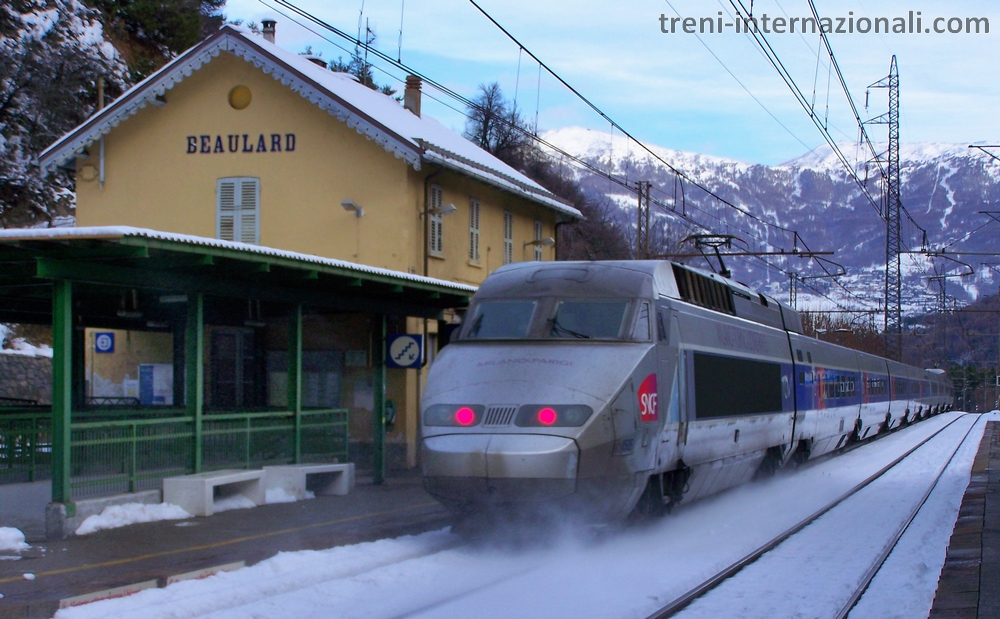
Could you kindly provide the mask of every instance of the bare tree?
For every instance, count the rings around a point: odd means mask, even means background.
[[[510,165],[517,167],[524,155],[529,143],[528,133],[530,132],[515,103],[506,100],[498,83],[494,82],[487,85],[482,83],[479,87],[479,94],[472,102],[469,111],[465,134],[468,139]]]

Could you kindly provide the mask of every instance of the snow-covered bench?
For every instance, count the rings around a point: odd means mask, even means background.
[[[355,472],[353,462],[343,464],[312,464],[264,466],[264,483],[267,490],[280,488],[298,500],[305,499],[307,490],[319,495],[346,495],[355,486]]]
[[[163,479],[163,502],[177,505],[196,516],[211,516],[214,512],[214,503],[217,488],[220,499],[241,495],[256,505],[264,505],[265,497],[263,484],[264,470],[221,470]]]

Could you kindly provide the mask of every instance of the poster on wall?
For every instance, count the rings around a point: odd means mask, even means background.
[[[162,405],[169,406],[173,405],[173,378],[174,368],[172,364],[139,364],[139,400],[142,405]]]

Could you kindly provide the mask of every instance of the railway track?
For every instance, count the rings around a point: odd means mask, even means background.
[[[762,557],[776,548],[883,476],[963,417],[957,417],[912,447],[871,475],[821,508],[714,575],[649,615],[646,619],[664,619],[675,616],[695,601],[716,588]],[[925,504],[944,473],[948,468],[978,422],[973,422],[936,475],[933,481],[865,573],[861,582],[835,617],[839,619],[845,619],[858,602],[905,532]]]

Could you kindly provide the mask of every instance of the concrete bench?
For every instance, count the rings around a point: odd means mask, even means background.
[[[306,490],[311,491],[318,495],[346,495],[355,486],[355,471],[353,462],[343,464],[311,464],[268,466],[264,467],[265,476],[264,481],[265,489],[281,488],[299,500],[306,498]]]
[[[214,502],[216,495],[220,498],[242,495],[258,506],[264,504],[265,498],[263,483],[264,470],[220,470],[215,471],[163,479],[163,498],[164,502],[178,505],[195,516],[211,516],[214,512]]]

